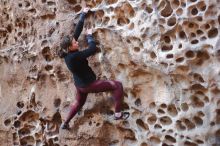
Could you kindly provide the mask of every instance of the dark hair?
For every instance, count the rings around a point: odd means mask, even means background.
[[[67,55],[69,46],[71,45],[71,40],[70,36],[64,36],[60,44],[60,50],[58,52],[58,56],[61,58],[65,57]]]

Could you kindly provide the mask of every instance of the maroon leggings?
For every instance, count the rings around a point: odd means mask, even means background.
[[[121,106],[123,99],[123,87],[121,82],[112,80],[97,80],[87,86],[82,88],[76,87],[77,91],[76,100],[77,100],[75,104],[71,106],[71,108],[67,118],[65,122],[68,123],[82,107],[84,105],[87,98],[88,93],[95,93],[109,91],[113,91],[113,97],[115,101],[115,112],[120,112],[121,110]]]

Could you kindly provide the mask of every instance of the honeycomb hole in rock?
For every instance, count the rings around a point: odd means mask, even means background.
[[[196,37],[196,34],[194,33],[192,33],[190,34],[192,38]]]
[[[56,3],[51,1],[48,1],[47,4],[49,6],[56,5]]]
[[[197,6],[200,12],[201,11],[205,11],[206,9],[206,5],[204,1],[199,1],[201,2],[198,2]]]
[[[210,25],[209,24],[205,24],[204,26],[206,30],[209,30],[210,29]]]
[[[17,119],[14,123],[14,127],[17,128],[19,128],[21,126],[21,122],[18,120]]]
[[[22,7],[22,3],[18,3],[18,7],[22,8],[20,7]]]
[[[216,109],[216,123],[219,124],[220,124],[220,109]]]
[[[54,141],[59,141],[59,139],[60,138],[56,137],[55,136]]]
[[[194,116],[193,118],[194,124],[195,122],[197,126],[199,126],[203,125],[203,121],[200,117],[196,116]]]
[[[196,7],[194,7],[191,11],[192,16],[193,15],[197,15],[198,13],[198,11]]]
[[[154,109],[156,107],[156,103],[155,102],[151,102],[149,105],[149,106],[150,109]]]
[[[176,11],[176,14],[179,16],[183,14],[183,9],[182,8],[178,8]]]
[[[177,130],[182,131],[186,130],[185,124],[184,126],[183,123],[179,120],[176,121],[176,126]]]
[[[197,35],[201,35],[205,33],[200,29],[199,28],[196,32]]]
[[[173,46],[171,45],[167,46],[169,45],[165,45],[161,47],[161,51],[164,52],[165,52],[169,51],[173,49]]]
[[[129,110],[130,109],[129,105],[125,102],[123,102],[122,105],[122,109],[125,110]]]
[[[164,67],[167,68],[168,67],[168,63],[164,62],[159,63]]]
[[[175,105],[173,104],[169,105],[168,105],[167,109],[168,113],[172,116],[176,116],[178,113],[178,112]]]
[[[9,126],[11,123],[11,119],[6,119],[4,122],[5,127],[6,126]]]
[[[119,26],[123,26],[129,24],[130,22],[131,21],[127,18],[126,18],[121,17],[117,19],[117,23]]]
[[[19,120],[20,119],[22,121],[29,121],[27,122],[31,121],[34,121],[39,119],[39,114],[31,110],[29,110],[25,112],[20,116]]]
[[[36,9],[32,9],[28,10],[28,12],[35,13],[37,12]]]
[[[17,107],[19,108],[23,108],[24,107],[24,103],[22,101],[18,101],[20,102],[17,102]]]
[[[52,59],[52,55],[50,51],[50,47],[46,46],[48,47],[44,47],[42,50],[42,54],[46,61],[51,61]]]
[[[217,28],[213,28],[209,30],[208,33],[208,37],[211,38],[216,38],[214,37],[218,36],[218,29]]]
[[[134,47],[134,51],[136,52],[140,52],[140,48],[138,47]]]
[[[134,28],[134,23],[133,22],[129,24],[128,29],[133,30]],[[145,35],[147,34],[142,34]]]
[[[154,115],[150,116],[147,120],[147,122],[151,125],[155,124],[157,120],[157,119],[156,115]]]
[[[178,49],[182,49],[182,44],[180,43],[178,47]]]
[[[30,134],[31,132],[29,128],[30,127],[25,127],[21,128],[18,132],[18,134],[20,137],[25,136]]]
[[[172,8],[176,9],[177,8],[178,8],[180,4],[179,0],[173,0],[172,3]]]
[[[210,122],[210,126],[212,126],[212,127],[216,125],[216,123],[212,121]]]
[[[148,130],[149,129],[147,124],[142,121],[144,120],[138,119],[136,121],[137,126],[141,128],[141,129]]]
[[[218,139],[219,141],[220,137],[220,129],[218,129],[215,133],[216,139]]]
[[[161,15],[164,17],[168,17],[173,13],[173,9],[171,8],[170,3],[169,1],[166,1],[166,5],[164,9],[161,11]]]
[[[104,17],[102,22],[104,25],[108,25],[108,23],[110,20],[110,18],[108,17]]]
[[[83,8],[79,5],[75,5],[77,6],[73,6],[75,7],[73,8],[75,12],[78,12]]]
[[[166,58],[168,59],[172,59],[174,57],[173,54],[167,54]]]
[[[200,39],[200,41],[205,41],[207,38],[204,36],[203,35]]]
[[[161,109],[159,109],[156,111],[160,114],[165,114],[165,111]]]
[[[179,33],[179,37],[182,39],[186,39],[186,35],[184,31],[180,31]]]
[[[151,136],[149,139],[149,140],[151,143],[160,144],[161,142],[160,138],[156,136]]]
[[[180,57],[175,60],[177,61],[175,62],[180,63],[184,61],[184,57]]]
[[[204,61],[209,59],[210,57],[208,52],[204,51],[198,51],[196,56],[198,60],[197,65],[201,65]]]
[[[24,136],[26,137],[22,137],[20,140],[20,144],[22,145],[26,145],[24,146],[28,145],[26,146],[32,145],[36,144],[35,143],[34,137],[30,136]]]
[[[184,146],[199,146],[197,144],[189,141],[185,141],[184,144]]]
[[[118,127],[121,133],[125,133],[124,136],[124,138],[129,140],[136,141],[137,140],[135,136],[135,134],[131,129],[127,129],[120,127]]]
[[[220,26],[220,14],[218,17],[218,22]]]
[[[154,127],[154,129],[162,129],[162,126],[158,124],[155,124]]]
[[[173,17],[169,18],[169,20],[167,21],[167,25],[170,26],[174,26],[176,23],[176,18],[174,17]]]
[[[35,138],[36,139],[40,139],[42,135],[40,134],[42,133],[36,133],[34,134]]]
[[[139,98],[135,100],[135,105],[137,106],[141,106],[141,102],[140,98]]]
[[[163,18],[160,18],[159,20],[159,24],[165,24],[166,22],[167,21]]]
[[[169,43],[168,44],[172,41],[171,40],[169,36],[165,36],[164,39],[165,43]]]
[[[58,124],[59,126],[62,122],[62,120],[61,115],[59,111],[58,111],[53,115],[52,120],[53,122]]]
[[[147,6],[146,7],[145,9],[149,14],[153,12],[153,9],[151,7]]]
[[[197,73],[194,73],[193,75],[194,79],[200,82],[204,83],[205,82],[201,75]]]
[[[188,23],[188,27],[191,28],[195,28],[197,25],[194,23],[190,22],[190,23],[186,22],[186,25]]]
[[[166,143],[162,143],[162,146],[171,146]]]
[[[77,4],[77,1],[73,0],[67,0],[70,4],[74,5]],[[46,2],[46,0],[41,0],[44,1]]]
[[[171,129],[168,130],[169,133],[173,133],[174,131]]]
[[[200,99],[196,96],[192,95],[194,96],[190,96],[192,97],[190,98],[192,102],[192,105],[197,108],[201,108],[204,107],[204,102],[200,100],[202,99]]]
[[[187,58],[191,58],[195,57],[195,53],[192,51],[190,50],[186,52],[185,55]]]
[[[95,20],[100,19],[102,19],[103,18],[105,13],[104,12],[103,10],[99,10],[95,12]]]
[[[45,68],[45,70],[49,71],[53,69],[53,66],[51,65],[46,65]]]
[[[144,142],[142,142],[140,146],[148,146],[148,144]]]
[[[198,1],[196,0],[189,0],[191,2],[193,2],[191,3]]]
[[[186,119],[183,119],[183,121],[187,127],[188,130],[194,129],[195,128],[195,124],[188,119],[184,118]]]
[[[19,110],[17,111],[17,115],[20,115],[22,112],[23,111]]]
[[[196,20],[202,22],[203,21],[203,17],[202,16],[198,16],[197,15]]]
[[[159,119],[161,124],[164,125],[168,125],[172,124],[172,119],[171,118],[167,116],[164,116]]]
[[[157,57],[155,53],[155,52],[152,51],[150,54],[150,56],[153,60],[154,59]]]
[[[110,4],[108,5],[116,3],[118,0],[105,0],[106,4]]]
[[[122,7],[122,10],[123,8],[124,12],[127,12],[129,18],[130,17],[134,17],[135,16],[135,12],[133,8],[130,4],[131,3],[124,3]]]
[[[163,103],[159,106],[162,108],[167,108],[167,105],[164,103]]]
[[[55,100],[54,98],[54,105],[57,109],[59,107],[61,103],[61,99],[60,98],[56,98]]]
[[[171,143],[176,143],[176,139],[173,137],[169,135],[165,135],[165,140],[169,141]]]
[[[198,44],[200,42],[196,39],[194,40],[193,41],[192,39],[191,44],[195,45],[193,44]]]
[[[204,142],[202,140],[198,139],[195,140],[197,144],[204,144]]]

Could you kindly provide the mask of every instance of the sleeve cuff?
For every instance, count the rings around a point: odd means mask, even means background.
[[[80,21],[83,21],[85,19],[86,13],[82,12],[80,15]]]
[[[88,36],[87,34],[87,39],[88,43],[93,42],[95,42],[92,35],[90,33]]]

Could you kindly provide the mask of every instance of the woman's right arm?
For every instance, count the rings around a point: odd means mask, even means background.
[[[73,37],[75,37],[73,38],[77,41],[83,29],[85,17],[89,10],[89,8],[87,7],[83,9],[83,11],[80,15],[79,21],[76,26]]]

